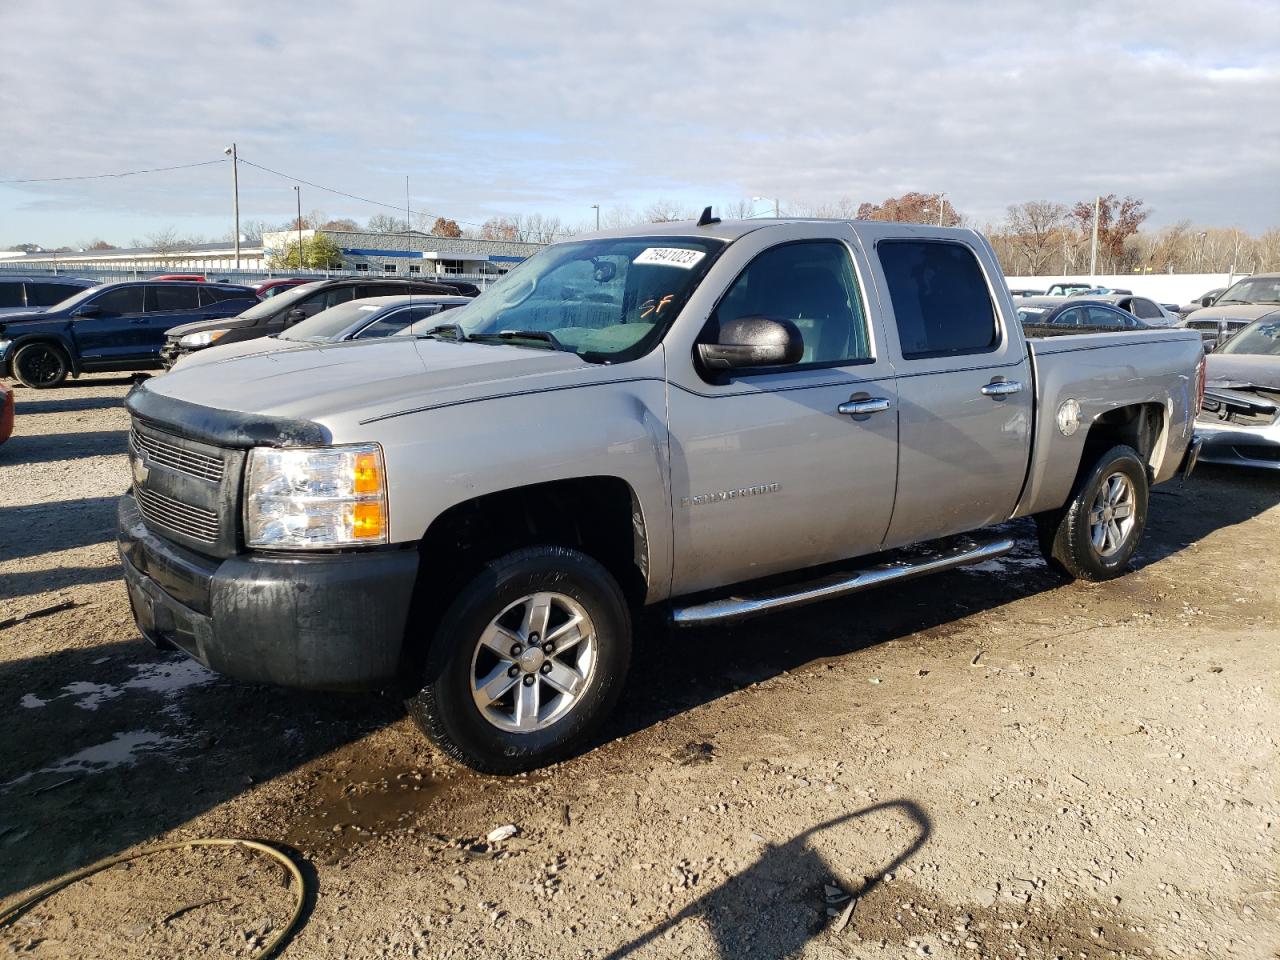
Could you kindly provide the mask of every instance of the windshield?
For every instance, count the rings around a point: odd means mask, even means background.
[[[99,284],[76,292],[75,294],[45,309],[49,312],[67,310],[73,308],[86,300],[91,296],[101,291],[105,285]]]
[[[1263,304],[1270,303],[1280,303],[1280,277],[1257,277],[1243,280],[1230,287],[1215,301],[1214,305],[1229,303]]]
[[[370,320],[376,314],[387,309],[387,304],[374,304],[358,301],[350,301],[333,306],[295,324],[287,330],[278,335],[278,339],[301,341],[328,341],[358,322]],[[282,297],[276,303],[283,302]]]
[[[325,281],[318,281],[289,288],[287,291],[259,303],[240,314],[240,318],[254,320],[274,315],[279,311],[287,308],[292,304],[315,291]]]
[[[1280,356],[1280,319],[1260,319],[1243,328],[1216,352],[1223,354],[1261,355]]]
[[[665,236],[612,238],[562,243],[544,249],[463,308],[449,313],[447,321],[458,325],[466,336],[486,339],[508,331],[536,333],[540,337],[514,338],[511,342],[544,348],[560,346],[594,362],[620,362],[643,355],[659,340],[725,243],[710,238]],[[422,335],[444,322],[434,316],[417,322],[411,332]]]

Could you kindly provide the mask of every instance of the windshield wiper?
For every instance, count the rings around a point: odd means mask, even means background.
[[[1236,299],[1220,299],[1214,302],[1213,306],[1224,304],[1249,304],[1249,301],[1245,301]]]
[[[470,339],[464,329],[458,323],[442,323],[436,325],[425,333],[416,335],[420,337],[438,337],[442,334],[450,331],[453,335],[453,340],[460,342],[464,342]]]
[[[559,351],[574,352],[548,331],[526,330],[503,330],[496,333],[488,334],[471,334],[470,339],[474,341],[497,340],[502,341],[525,340],[539,341],[547,344],[553,349]]]

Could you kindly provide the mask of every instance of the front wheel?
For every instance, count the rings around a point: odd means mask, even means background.
[[[1079,484],[1072,498],[1063,510],[1037,517],[1041,549],[1050,564],[1072,578],[1099,581],[1113,579],[1123,573],[1141,541],[1147,518],[1149,491],[1146,467],[1136,451],[1127,445],[1117,445],[1103,454]]]
[[[13,373],[19,381],[28,387],[38,389],[58,387],[64,383],[69,372],[70,365],[66,353],[56,345],[49,343],[32,343],[21,347],[16,353],[13,360]]]
[[[487,564],[458,595],[442,617],[430,646],[420,689],[406,701],[407,710],[422,730],[448,755],[467,766],[486,773],[511,774],[542,766],[569,755],[595,732],[616,703],[631,659],[631,621],[626,601],[615,579],[599,563],[577,550],[546,546],[518,550]]]

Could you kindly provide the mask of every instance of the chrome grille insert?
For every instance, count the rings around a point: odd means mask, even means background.
[[[219,539],[219,519],[216,512],[185,504],[155,491],[135,485],[135,493],[140,510],[147,522],[202,542],[213,544]]]
[[[191,477],[207,481],[215,484],[220,483],[223,476],[224,463],[222,458],[203,454],[181,448],[154,436],[141,434],[135,428],[131,433],[131,442],[136,450],[145,451],[148,457],[156,463]]]

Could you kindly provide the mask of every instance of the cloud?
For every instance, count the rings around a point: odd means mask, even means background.
[[[698,204],[751,195],[780,196],[785,204],[845,197],[876,201],[908,189],[941,190],[976,221],[999,220],[1006,205],[1028,199],[1073,200],[1109,192],[1145,197],[1160,223],[1182,219],[1259,229],[1279,224],[1280,75],[1274,65],[1280,22],[1268,4],[1251,2],[1041,5],[997,0],[980,5],[923,0],[883,4],[839,2],[563,3],[438,5],[360,2],[325,8],[312,4],[118,2],[106,7],[57,1],[8,9],[0,50],[0,86],[9,105],[3,178],[119,170],[213,158],[233,139],[246,159],[350,192],[398,203],[408,174],[416,207],[466,220],[532,209],[585,221],[591,204],[640,206],[661,196]],[[114,215],[226,229],[230,171],[218,166],[198,171],[0,192],[0,241],[110,233]],[[292,207],[292,182],[242,167],[241,204],[245,218],[286,219]],[[304,205],[363,218],[379,210],[304,188]]]

